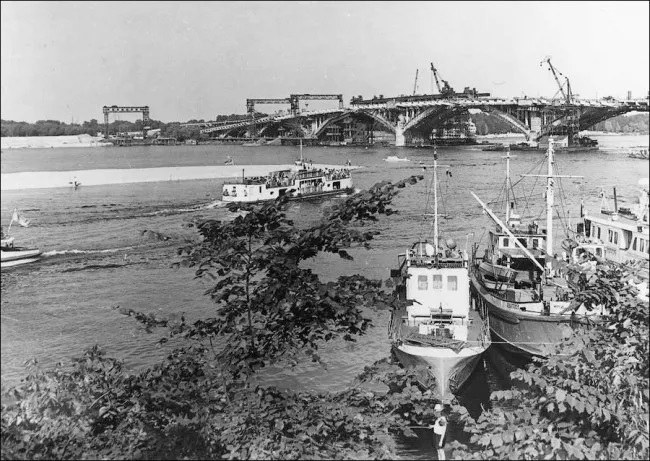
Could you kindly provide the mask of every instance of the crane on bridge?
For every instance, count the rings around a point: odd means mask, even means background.
[[[418,78],[419,69],[416,69],[415,82],[414,81],[413,95],[416,95],[417,88],[417,84]]]
[[[564,99],[568,105],[572,102],[573,96],[571,89],[569,78],[565,76],[556,68],[551,64],[551,57],[547,55],[540,63],[541,67],[545,62],[548,63],[549,69],[552,73],[559,87],[559,91],[562,95],[563,99]],[[566,91],[563,85],[560,81],[558,74],[566,78],[566,83]]]
[[[442,88],[439,81],[439,75],[437,71],[432,62],[430,64],[432,73],[435,79],[436,85],[439,93],[445,96],[450,95],[454,95],[455,91],[449,85],[447,81],[440,78],[443,83]]]

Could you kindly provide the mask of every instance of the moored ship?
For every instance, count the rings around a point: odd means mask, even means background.
[[[607,209],[604,205],[604,194],[599,212],[585,212],[581,206],[581,215],[582,221],[576,227],[576,233],[574,238],[565,240],[562,245],[569,251],[584,250],[608,261],[619,264],[642,262],[647,265],[650,258],[650,225],[649,221],[650,187],[648,178],[642,178],[637,184],[639,191],[637,203],[629,207],[618,207],[616,191],[614,187],[614,210]]]
[[[554,347],[572,335],[573,328],[582,324],[587,324],[606,313],[603,309],[587,310],[584,305],[572,306],[571,301],[570,277],[553,269],[553,264],[556,260],[553,251],[553,188],[556,178],[573,176],[561,176],[554,174],[553,142],[551,138],[547,152],[548,166],[546,175],[528,175],[546,177],[546,228],[541,228],[536,221],[523,226],[520,217],[510,210],[511,202],[506,193],[506,223],[502,222],[476,195],[472,193],[496,225],[495,229],[490,231],[485,253],[482,258],[477,257],[474,249],[470,273],[472,301],[487,311],[494,342],[509,352],[527,358],[534,356],[544,357],[554,353]],[[509,178],[509,154],[507,158],[506,192],[512,188]]]
[[[469,294],[468,256],[466,251],[457,249],[456,244],[452,239],[447,239],[443,248],[438,235],[436,176],[437,160],[434,152],[433,182],[434,196],[434,221],[432,241],[418,239],[405,253],[398,255],[398,268],[390,272],[396,282],[396,292],[400,300],[405,301],[406,307],[392,310],[389,328],[393,352],[405,368],[425,368],[434,379],[438,398],[448,400],[462,387],[478,364],[481,356],[490,345],[490,336],[486,316],[472,309]]]

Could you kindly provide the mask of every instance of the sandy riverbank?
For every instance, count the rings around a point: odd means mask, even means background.
[[[292,165],[234,165],[230,166],[205,166],[120,169],[83,170],[73,171],[29,172],[0,174],[0,190],[13,190],[70,187],[70,183],[74,180],[80,182],[82,186],[88,186],[145,182],[172,181],[202,179],[224,179],[242,177],[242,172],[247,176],[264,176],[273,171],[290,169]],[[313,164],[314,168],[323,168],[340,169],[341,165]]]
[[[22,137],[4,137],[0,138],[1,149],[39,148],[81,147],[103,147],[110,146],[113,144],[104,142],[102,137],[94,137],[86,134],[81,135],[67,136],[44,136]]]

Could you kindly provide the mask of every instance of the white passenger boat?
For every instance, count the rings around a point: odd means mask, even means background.
[[[482,355],[491,344],[487,315],[472,309],[470,298],[470,285],[468,255],[466,250],[459,250],[452,239],[447,239],[443,247],[438,234],[437,187],[436,171],[437,165],[437,156],[434,152],[433,177],[433,241],[419,239],[405,253],[398,255],[398,269],[391,271],[391,276],[395,279],[398,298],[406,302],[406,308],[392,310],[389,328],[393,352],[401,363],[408,368],[422,367],[427,370],[435,380],[435,389],[439,398],[444,401],[450,400],[462,387],[474,370]]]
[[[649,217],[650,189],[648,177],[638,181],[639,193],[637,203],[629,207],[619,207],[616,198],[616,189],[614,189],[614,210],[608,210],[602,202],[600,212],[581,212],[582,222],[578,223],[575,236],[572,243],[569,239],[562,243],[566,250],[573,251],[584,250],[608,261],[620,264],[642,262],[647,265],[650,258],[650,226]]]
[[[273,200],[285,195],[292,199],[303,199],[345,194],[354,192],[354,187],[350,171],[348,167],[334,168],[315,168],[306,164],[302,157],[302,143],[301,145],[301,158],[292,168],[272,172],[265,176],[257,177],[246,177],[243,169],[241,179],[224,182],[222,190],[222,201],[227,202],[257,202]]]

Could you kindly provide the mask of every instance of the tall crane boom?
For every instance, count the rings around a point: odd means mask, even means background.
[[[436,85],[439,93],[442,93],[442,90],[439,81],[438,77],[437,72],[432,62],[431,64],[430,62],[431,70],[435,79]]]
[[[567,103],[571,103],[572,97],[570,83],[568,77],[565,76],[567,89],[565,90],[557,74],[564,75],[552,65],[550,60],[550,56],[548,56],[540,62],[540,67],[544,62],[548,63],[549,69],[552,73],[555,79],[563,98]]]
[[[443,83],[442,87],[441,87],[437,70],[434,66],[433,63],[430,63],[431,67],[431,70],[434,76],[436,83],[436,85],[440,94],[446,95],[454,93],[454,91],[449,85],[447,81],[443,79],[440,79]]]
[[[419,69],[416,69],[415,82],[414,81],[413,95],[416,95],[417,88],[417,84],[418,78]]]

